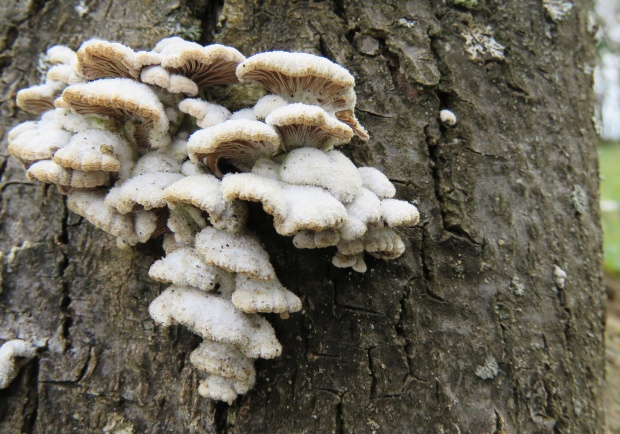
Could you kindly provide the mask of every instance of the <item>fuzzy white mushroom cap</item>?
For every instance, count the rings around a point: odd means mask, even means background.
[[[68,144],[73,134],[58,128],[46,126],[39,122],[34,128],[22,129],[16,132],[12,130],[13,140],[9,135],[9,143],[8,150],[13,156],[26,163],[30,163],[41,160],[47,160],[52,158],[55,152]],[[34,126],[30,123],[29,126]]]
[[[223,193],[220,187],[220,181],[212,175],[206,174],[198,174],[184,177],[168,187],[164,192],[164,197],[167,202],[171,204],[181,203],[190,204],[208,213],[211,224],[218,229],[234,232],[239,231],[245,224],[247,217],[247,209],[246,205],[240,202],[228,201],[224,199]]]
[[[370,255],[380,259],[389,260],[395,259],[403,254],[405,249],[405,245],[400,237],[393,229],[385,227],[381,228],[373,227],[369,229],[364,237],[364,248]]]
[[[328,112],[339,120],[349,125],[362,140],[368,140],[368,135],[364,128],[358,122],[353,111],[356,101],[356,96],[353,89],[354,83],[354,78],[346,69],[325,58],[305,53],[293,53],[274,51],[259,54],[252,56],[238,66],[237,75],[241,81],[255,80],[260,82],[267,88],[270,93],[278,95],[288,101],[321,106]]]
[[[108,172],[94,171],[83,171],[67,169],[50,160],[43,160],[35,163],[30,166],[26,174],[30,180],[37,180],[41,182],[56,184],[63,187],[84,188],[92,188],[110,184],[110,176]]]
[[[69,48],[65,46],[60,45],[56,45],[51,47],[47,50],[46,54],[50,63],[55,64],[62,64],[67,65],[74,64],[77,60],[77,56],[76,52]]]
[[[178,286],[189,286],[208,291],[213,289],[218,281],[218,276],[217,269],[201,260],[196,252],[191,247],[183,247],[169,253],[163,258],[153,263],[149,271],[149,277],[160,282],[168,282]]]
[[[326,230],[317,232],[305,230],[302,230],[293,236],[293,243],[296,248],[303,249],[308,249],[323,248],[338,245],[341,239],[339,230]]]
[[[261,245],[257,237],[251,234],[231,233],[219,230],[212,227],[206,227],[195,238],[195,249],[206,263],[220,267],[230,272],[247,274],[256,278],[266,280],[275,278],[275,274],[267,253]]]
[[[31,114],[40,114],[46,111],[54,109],[54,100],[60,95],[66,84],[59,81],[49,81],[44,84],[35,86],[20,90],[17,94],[16,103],[19,108]]]
[[[376,194],[380,198],[390,198],[394,197],[396,190],[394,186],[388,178],[382,172],[375,168],[371,167],[358,167],[358,171],[362,179],[363,186]]]
[[[345,240],[352,240],[362,237],[366,232],[368,224],[378,223],[382,216],[381,202],[375,193],[363,187],[360,192],[353,201],[345,205],[347,212],[347,218],[340,230],[341,237]]]
[[[276,278],[269,280],[265,280],[253,279],[252,277],[239,274],[235,277],[236,290],[232,295],[232,302],[239,310],[249,313],[275,313],[296,312],[300,310],[302,306],[301,301],[295,294],[285,288]]]
[[[181,173],[181,164],[172,156],[158,151],[154,151],[145,154],[139,158],[136,162],[132,172],[132,176],[143,175],[149,173]]]
[[[0,348],[0,389],[4,389],[8,387],[13,380],[17,377],[20,368],[23,362],[31,359],[36,356],[36,348],[29,342],[19,339],[6,341]]]
[[[253,109],[255,115],[257,119],[263,120],[267,118],[273,111],[289,104],[285,99],[278,95],[266,95],[258,100],[254,106]]]
[[[160,55],[162,67],[173,73],[183,75],[193,80],[200,89],[212,85],[234,83],[238,81],[235,72],[237,65],[246,58],[236,49],[222,45],[214,44],[204,47],[196,43],[187,41],[176,37],[161,40],[153,50]]]
[[[306,53],[295,53],[279,51],[272,51],[257,54],[250,57],[241,63],[237,68],[237,75],[240,81],[257,80],[264,84],[272,93],[280,95],[281,93],[272,89],[264,83],[270,83],[265,79],[261,79],[263,74],[270,73],[274,75],[278,74],[284,76],[293,78],[310,77],[315,77],[321,79],[328,80],[341,87],[345,87],[354,86],[355,81],[352,75],[343,67],[333,62],[326,58]]]
[[[149,305],[149,313],[156,323],[165,327],[176,324],[180,324],[207,340],[234,345],[247,357],[269,359],[280,355],[282,348],[275,335],[273,328],[263,317],[245,314],[236,309],[232,303],[218,296],[194,288],[170,286]]]
[[[273,128],[259,121],[243,120],[229,120],[223,123],[198,131],[191,135],[188,141],[188,152],[191,161],[196,162],[206,160],[206,164],[212,172],[218,176],[223,176],[217,164],[222,157],[243,171],[249,171],[257,160],[262,157],[271,157],[277,152],[280,144],[280,138]]]
[[[135,238],[134,223],[130,215],[122,215],[114,212],[105,205],[104,200],[107,192],[103,190],[78,190],[68,195],[67,204],[68,208],[72,211],[86,219],[96,227],[117,237],[127,240],[131,240]]]
[[[140,56],[135,53],[133,49],[122,44],[102,40],[92,39],[83,43],[77,51],[77,59],[76,68],[79,74],[88,79],[93,80],[103,78],[114,78],[118,77],[138,79],[143,66],[151,65],[159,63],[159,57],[153,54],[149,56],[147,52],[142,52]]]
[[[346,211],[344,206],[333,196],[325,190],[316,187],[301,185],[292,185],[251,173],[226,175],[222,181],[222,191],[227,200],[238,199],[262,203],[264,211],[274,216],[274,226],[279,234],[289,236],[303,230],[321,231],[340,227],[346,219]]]
[[[79,133],[73,136],[67,145],[56,152],[53,157],[53,161],[66,168],[85,171],[95,171],[118,172],[121,170],[121,163],[131,162],[133,158],[132,151],[125,139],[116,134],[106,130],[95,129],[91,129]]]
[[[253,386],[256,379],[256,375],[253,362],[254,360],[246,356],[233,346],[204,340],[195,350],[190,353],[190,362],[201,372],[240,382],[247,383],[249,389]]]
[[[114,118],[121,118],[135,116],[144,120],[147,129],[148,145],[156,149],[166,146],[171,142],[168,134],[169,120],[165,112],[163,105],[157,96],[147,85],[125,78],[116,78],[114,79],[102,79],[73,85],[66,88],[62,94],[62,101],[75,112],[82,114],[97,114]]]
[[[199,90],[195,82],[185,76],[176,74],[170,74],[169,72],[159,65],[153,65],[142,69],[140,76],[140,80],[144,83],[160,87],[171,93],[183,93],[190,96],[194,96],[198,94]]]
[[[457,117],[456,116],[452,111],[445,109],[440,111],[440,121],[444,124],[448,126],[452,126],[456,125],[457,121]]]
[[[84,82],[84,79],[78,75],[73,65],[62,64],[51,67],[47,72],[46,76],[47,80],[55,82],[60,82],[69,85],[75,84],[79,83]]]
[[[335,146],[341,145],[350,141],[353,135],[353,131],[349,126],[333,117],[320,107],[300,103],[296,103],[280,107],[267,116],[265,122],[275,128],[282,137],[283,147],[287,150],[303,147],[312,147],[324,150],[330,150]]]
[[[117,210],[120,214],[125,214],[133,211],[135,207],[140,206],[147,210],[165,207],[166,203],[163,196],[163,191],[169,186],[183,177],[183,175],[176,173],[165,173],[157,172],[139,175],[129,179],[119,186],[112,189],[106,198],[105,203],[110,207]]]
[[[220,105],[208,102],[198,98],[188,98],[181,101],[178,106],[182,112],[188,114],[196,119],[197,125],[201,128],[205,128],[225,122],[231,115],[230,111],[224,107]]]
[[[237,111],[233,113],[232,114],[230,118],[232,120],[245,120],[256,121],[257,117],[254,112],[253,109],[247,108],[246,109],[242,109]]]
[[[283,181],[293,184],[304,185],[310,185],[324,188],[344,204],[350,202],[360,193],[362,186],[362,179],[355,165],[343,154],[337,151],[324,152],[314,148],[300,148],[292,151],[283,159],[280,169],[280,176]]]
[[[239,394],[245,394],[251,387],[244,383],[240,383],[233,380],[221,377],[217,375],[209,375],[204,379],[200,380],[198,390],[198,392],[202,397],[213,400],[217,400],[227,402],[230,406]]]
[[[413,226],[417,224],[420,218],[419,213],[416,207],[410,203],[405,201],[393,199],[385,199],[381,201],[381,212],[383,221],[390,227],[405,226]]]

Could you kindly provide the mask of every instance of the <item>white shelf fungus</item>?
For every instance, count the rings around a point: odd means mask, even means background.
[[[306,185],[311,185],[324,188],[340,201],[346,203],[350,202],[361,192],[362,180],[356,167],[348,158],[338,151],[323,152],[314,148],[300,148],[292,151],[283,159],[279,174],[282,180],[291,184]]]
[[[15,339],[5,342],[0,348],[0,389],[4,389],[8,387],[12,381],[16,378],[23,363],[35,357],[36,355],[36,348],[29,342],[19,339]]]
[[[118,43],[99,40],[85,41],[76,53],[67,47],[53,46],[46,54],[53,67],[48,70],[45,83],[18,92],[17,106],[41,118],[15,126],[8,134],[9,152],[24,164],[29,179],[56,184],[60,192],[67,195],[67,208],[116,238],[119,249],[160,238],[166,255],[153,263],[148,274],[154,280],[172,285],[152,302],[148,311],[156,323],[167,328],[178,323],[204,338],[189,358],[201,377],[197,393],[207,398],[229,402],[248,392],[256,382],[254,358],[275,358],[283,351],[273,329],[261,313],[276,313],[283,319],[302,309],[302,299],[281,284],[258,237],[246,228],[249,213],[261,211],[245,202],[258,202],[272,218],[277,234],[292,237],[292,244],[299,249],[333,248],[332,265],[366,273],[365,254],[389,261],[401,255],[406,245],[393,228],[416,225],[420,215],[409,201],[395,200],[396,188],[383,173],[371,167],[357,168],[349,158],[332,148],[348,143],[356,135],[366,141],[369,136],[354,115],[356,99],[353,76],[344,68],[324,58],[308,54],[279,52],[261,53],[247,59],[234,48],[217,45],[203,46],[174,37],[161,40],[152,51],[137,51]],[[229,108],[204,99],[204,87],[254,80],[262,83],[269,93],[252,107],[243,107],[231,114]],[[7,386],[17,373],[17,362],[35,356],[34,347],[18,339],[0,347],[0,388]]]
[[[288,151],[299,147],[313,147],[324,150],[330,150],[334,147],[349,142],[353,136],[353,132],[349,126],[332,117],[320,107],[298,103],[284,106],[273,111],[267,117],[265,122],[275,128],[282,138],[283,149]]]
[[[262,157],[271,157],[278,151],[281,139],[273,128],[259,121],[245,120],[229,120],[225,122],[196,132],[188,139],[188,151],[191,161],[196,162],[203,161],[215,175],[219,177],[223,176],[223,172],[220,167],[220,158],[242,171],[249,171],[257,160]]]
[[[305,53],[290,53],[278,51],[257,54],[242,62],[237,68],[237,75],[242,82],[250,80],[259,81],[269,91],[273,94],[278,95],[290,102],[297,102],[320,106],[340,120],[350,126],[357,135],[364,140],[368,140],[368,134],[355,117],[353,112],[356,101],[356,97],[353,88],[355,82],[353,76],[344,68],[325,58]]]
[[[261,245],[257,237],[250,234],[231,233],[210,227],[206,227],[195,238],[195,250],[206,263],[217,266],[234,273],[242,273],[260,279],[275,279],[275,274],[267,253]]]
[[[216,268],[207,264],[199,258],[192,248],[184,247],[176,250],[154,263],[149,270],[149,276],[157,281],[171,283],[178,286],[190,286],[207,291],[212,290],[218,281],[218,274]]]
[[[168,133],[169,121],[163,105],[154,92],[146,85],[127,78],[118,78],[114,79],[103,79],[90,82],[77,84],[67,87],[62,94],[62,100],[73,112],[81,114],[96,114],[117,119],[132,118],[138,118],[137,125],[142,122],[147,131],[143,133],[138,130],[135,137],[137,143],[142,146],[156,149],[166,146],[171,142]],[[137,134],[146,134],[145,138]]]
[[[66,85],[59,81],[49,81],[44,84],[20,90],[17,94],[16,103],[19,108],[31,114],[40,114],[46,111],[54,108],[54,101],[59,96]]]
[[[181,287],[171,286],[162,293],[150,304],[149,313],[156,323],[165,327],[181,324],[205,339],[216,342],[234,345],[247,357],[260,358],[273,358],[280,355],[282,348],[276,337],[272,326],[261,316],[244,314],[240,311],[230,302],[216,295],[188,287]]]
[[[296,312],[301,310],[301,300],[294,294],[286,289],[276,278],[269,280],[254,279],[249,276],[238,274],[235,279],[236,289],[232,296],[232,302],[239,310],[249,313],[277,313]]]

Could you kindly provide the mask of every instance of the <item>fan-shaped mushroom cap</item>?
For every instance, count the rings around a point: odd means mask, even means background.
[[[89,171],[89,172],[67,169],[50,160],[43,160],[35,163],[30,166],[26,175],[31,180],[37,180],[41,182],[56,184],[63,187],[84,188],[92,188],[100,186],[108,185],[110,181],[109,172]]]
[[[129,179],[119,186],[112,189],[106,198],[106,205],[117,210],[120,214],[125,214],[133,211],[135,207],[139,205],[148,210],[159,208],[166,207],[166,203],[163,197],[163,191],[169,186],[183,177],[183,175],[176,173],[165,173],[157,172],[139,175]]]
[[[220,158],[226,160],[242,171],[249,171],[258,158],[274,155],[278,150],[280,143],[280,138],[273,128],[261,122],[245,120],[229,120],[223,123],[198,131],[191,135],[188,141],[188,151],[191,162],[206,161],[206,165],[216,176],[221,177],[223,173],[218,166]]]
[[[76,113],[74,113],[69,109],[56,108],[45,113],[41,116],[41,123],[47,123],[73,133],[78,133],[90,129],[112,129],[113,125],[112,121],[106,118],[101,118],[94,115],[83,115]]]
[[[251,173],[245,174],[229,174],[224,177],[221,182],[221,190],[224,196],[227,201],[232,201],[236,199],[262,203],[264,211],[273,216],[278,220],[284,220],[288,215],[288,209],[281,182],[275,180]]]
[[[242,109],[235,112],[230,116],[230,120],[246,120],[255,121],[258,119],[257,118],[253,110],[254,109],[247,108],[246,109]]]
[[[285,184],[284,191],[284,195],[287,206],[287,217],[281,221],[277,219],[274,220],[274,227],[279,234],[286,236],[290,236],[302,230],[311,230],[317,232],[338,228],[342,225],[346,217],[346,211],[343,205],[339,201],[326,191],[320,188],[310,186],[290,185]]]
[[[364,244],[363,239],[347,240],[341,239],[337,246],[339,253],[346,256],[350,256],[362,253],[364,252]]]
[[[7,139],[10,145],[18,136],[27,131],[31,131],[36,130],[39,128],[40,121],[27,121],[16,125],[8,131],[7,135]]]
[[[159,52],[161,59],[161,66],[172,73],[182,75],[193,80],[200,89],[213,85],[231,84],[238,82],[235,72],[237,65],[246,58],[234,48],[216,44],[203,47],[198,44],[177,38],[169,38],[157,44],[154,51]]]
[[[84,79],[77,74],[73,65],[63,64],[51,67],[48,71],[46,75],[47,80],[64,83],[70,85],[79,83],[84,82]]]
[[[262,280],[254,279],[248,276],[238,274],[235,279],[236,286],[236,290],[232,295],[232,303],[240,310],[247,313],[275,313],[296,312],[300,310],[302,306],[301,301],[295,294],[285,288],[276,278],[269,280]]]
[[[341,121],[349,125],[358,136],[364,140],[368,139],[367,133],[354,116],[353,110],[356,102],[356,97],[353,90],[354,78],[346,69],[325,58],[305,53],[292,53],[275,51],[256,54],[247,59],[237,67],[237,75],[242,82],[252,80],[261,82],[271,93],[279,95],[288,101],[321,106],[329,113],[334,115]]]
[[[318,232],[304,230],[297,233],[293,238],[293,243],[297,249],[308,249],[323,248],[337,245],[340,241],[341,238],[339,230],[326,230]]]
[[[377,196],[371,191],[363,187],[360,192],[353,201],[345,205],[347,212],[347,219],[340,229],[341,236],[345,240],[352,240],[362,237],[366,232],[368,224],[378,223],[382,217],[381,202]]]
[[[146,145],[156,149],[166,146],[171,142],[168,133],[169,121],[162,104],[155,93],[146,85],[127,78],[118,78],[114,79],[103,79],[90,82],[77,84],[67,87],[62,94],[62,99],[74,112],[82,114],[97,114],[114,118],[137,117],[143,120],[146,128]]]
[[[23,362],[36,357],[36,349],[34,345],[29,342],[19,339],[6,341],[0,348],[0,390],[7,388],[10,384],[17,376],[22,363],[18,363],[18,359],[22,359]]]
[[[209,174],[208,170],[202,165],[198,163],[194,163],[190,161],[185,161],[181,166],[181,173],[186,176],[190,176],[201,175]]]
[[[244,174],[228,174],[222,181],[222,190],[227,200],[238,199],[257,202],[262,202],[264,211],[274,216],[274,226],[279,234],[289,236],[303,230],[321,231],[340,227],[346,218],[346,210],[340,202],[325,190],[315,187],[288,184],[251,173]]]
[[[267,253],[254,235],[248,234],[232,233],[216,229],[212,227],[206,227],[195,238],[195,250],[206,263],[220,267],[230,272],[247,274],[258,279],[275,279],[275,274]]]
[[[352,268],[355,272],[365,273],[367,270],[367,266],[365,262],[362,254],[357,254],[349,256],[338,253],[332,258],[332,264],[339,268]]]
[[[181,203],[190,204],[208,213],[210,221],[216,228],[233,232],[240,230],[244,226],[247,216],[247,208],[245,204],[225,200],[220,187],[220,181],[212,175],[204,174],[200,175],[187,176],[171,185],[164,192],[164,199],[171,204]]]
[[[355,85],[354,77],[346,69],[323,57],[305,53],[294,53],[279,51],[273,51],[256,54],[248,58],[237,67],[237,75],[242,82],[252,80],[261,82],[272,94],[280,95],[286,99],[296,96],[300,98],[295,102],[305,102],[300,99],[304,97],[312,104],[316,104],[317,97],[334,98],[344,89]],[[342,107],[346,107],[345,103]]]
[[[369,229],[364,237],[364,248],[371,256],[386,260],[391,260],[401,256],[405,249],[405,245],[400,237],[393,229],[385,227],[378,228],[376,227],[369,228]]]
[[[47,50],[46,54],[50,63],[55,64],[62,64],[67,65],[74,64],[77,60],[77,56],[76,52],[69,48],[65,46],[60,45],[56,45],[51,47]]]
[[[132,150],[124,139],[116,134],[106,130],[95,129],[91,129],[77,134],[72,137],[67,146],[60,149],[54,154],[53,161],[58,164],[66,168],[84,171],[94,171],[119,172],[126,161],[131,163],[133,156]],[[125,175],[129,174],[128,166]]]
[[[381,206],[382,218],[386,225],[390,227],[403,226],[415,226],[419,221],[419,213],[416,207],[408,202],[394,199],[385,199],[381,201]]]
[[[251,387],[255,382],[255,372],[253,360],[245,355],[233,346],[204,340],[190,355],[190,361],[199,371],[210,374],[246,383]]]
[[[198,94],[199,90],[195,82],[185,76],[176,74],[171,74],[159,65],[153,65],[142,69],[140,76],[140,80],[144,83],[154,85],[164,89],[171,93],[184,93],[191,96],[194,96]]]
[[[138,159],[132,172],[132,176],[136,176],[145,174],[158,172],[159,173],[180,173],[181,169],[181,164],[171,156],[167,154],[155,151],[144,154]]]
[[[345,156],[337,151],[323,152],[314,148],[300,148],[292,151],[286,156],[282,162],[280,170],[280,176],[283,181],[300,185],[311,185],[324,188],[344,204],[350,202],[360,193],[362,186],[362,180],[355,165]]]
[[[15,157],[27,164],[41,160],[51,159],[55,152],[68,144],[73,134],[61,129],[42,124],[38,122],[33,129],[31,124],[18,130],[13,135],[14,138],[9,137],[9,142],[8,151]]]
[[[380,198],[391,198],[395,195],[396,191],[395,187],[387,177],[387,176],[377,169],[373,167],[358,167],[358,171],[362,179],[363,186],[373,192]]]
[[[46,111],[54,109],[54,101],[61,93],[66,86],[66,84],[59,81],[48,81],[44,84],[30,87],[19,91],[16,98],[16,103],[19,108],[31,114],[40,114]]]
[[[267,158],[261,158],[256,162],[252,168],[251,172],[258,175],[273,179],[280,180],[279,173],[280,168],[280,164],[271,159]]]
[[[96,227],[112,235],[127,240],[135,239],[134,223],[132,217],[128,215],[122,215],[114,212],[105,205],[104,200],[107,193],[105,190],[78,190],[68,194],[67,204],[68,208],[75,213],[83,217]]]
[[[90,80],[105,78],[132,78],[137,80],[140,76],[140,71],[143,66],[156,64],[159,63],[159,57],[155,54],[150,55],[143,53],[138,57],[134,51],[130,48],[121,44],[100,40],[90,40],[83,43],[77,51],[77,61],[76,68],[79,74]]]
[[[282,138],[282,147],[287,150],[303,147],[311,147],[323,150],[330,150],[334,147],[349,142],[353,136],[353,132],[349,126],[335,119],[319,107],[299,103],[295,103],[276,109],[264,121],[275,128]]]
[[[224,378],[217,375],[209,375],[204,379],[200,380],[198,389],[198,393],[203,397],[213,400],[217,400],[226,402],[231,405],[236,398],[238,394],[244,394],[252,388],[253,386],[246,383]]]
[[[224,107],[220,105],[208,102],[198,98],[187,98],[180,102],[178,106],[182,112],[188,114],[196,119],[197,125],[201,128],[205,128],[225,122],[231,115],[230,111]]]
[[[256,118],[263,120],[267,118],[273,111],[289,104],[285,99],[278,95],[266,95],[258,100],[253,108]]]
[[[232,303],[217,296],[194,288],[171,286],[156,298],[149,307],[149,313],[157,324],[167,327],[176,323],[183,325],[195,333],[210,341],[235,345],[244,355],[254,358],[273,358],[280,355],[282,348],[275,336],[273,328],[264,318],[257,315],[247,315],[236,309]]]
[[[212,290],[218,282],[218,274],[216,268],[203,262],[192,248],[188,247],[182,247],[168,254],[163,258],[153,263],[149,271],[149,276],[153,279],[160,282],[168,282],[178,286],[189,286],[201,289],[207,291]]]

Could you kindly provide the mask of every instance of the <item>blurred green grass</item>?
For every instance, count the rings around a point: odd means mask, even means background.
[[[601,187],[602,224],[604,240],[603,244],[604,252],[604,268],[607,273],[620,275],[620,142],[608,142],[602,143],[599,147]]]

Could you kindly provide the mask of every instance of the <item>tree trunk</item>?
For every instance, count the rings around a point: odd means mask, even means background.
[[[355,140],[344,149],[357,164],[379,167],[397,185],[399,198],[417,202],[422,215],[420,226],[400,232],[408,239],[406,255],[393,262],[370,259],[365,275],[331,267],[329,251],[299,251],[272,229],[267,218],[253,220],[253,226],[266,246],[281,282],[303,299],[304,310],[287,320],[269,317],[285,350],[279,359],[257,362],[257,387],[231,405],[209,402],[197,394],[198,377],[187,358],[199,339],[181,327],[155,328],[146,308],[163,288],[147,278],[148,267],[161,252],[157,241],[130,251],[118,251],[110,238],[66,210],[63,197],[53,189],[25,181],[23,171],[2,146],[0,248],[3,253],[0,298],[0,339],[24,338],[39,345],[39,354],[0,395],[0,432],[329,432],[384,433],[407,432],[602,432],[603,324],[597,159],[593,112],[592,71],[595,60],[592,36],[588,28],[590,2],[582,0],[567,1],[419,0],[384,2],[341,0],[310,2],[227,0],[223,4],[164,0],[117,2],[110,0],[72,2],[4,0],[0,6],[1,132],[27,117],[15,110],[15,91],[38,82],[37,55],[54,43],[75,47],[90,36],[121,41],[137,49],[151,48],[160,38],[175,34],[233,45],[246,55],[273,49],[319,53],[350,69],[357,79],[358,117],[372,137],[368,143]],[[252,93],[241,85],[212,95],[237,108],[251,102]],[[438,121],[442,108],[455,113],[459,121],[453,128]]]

